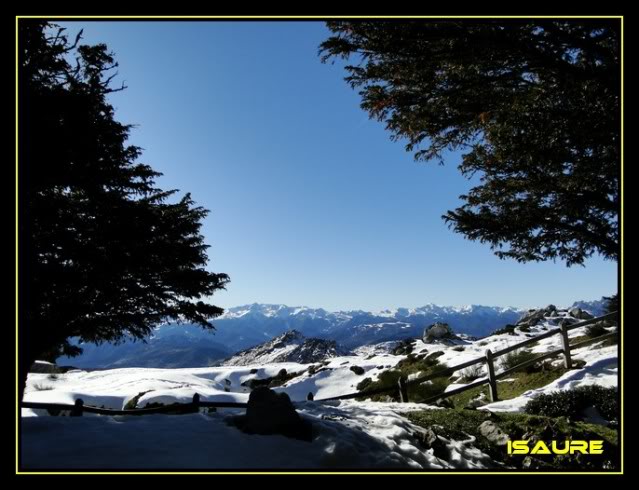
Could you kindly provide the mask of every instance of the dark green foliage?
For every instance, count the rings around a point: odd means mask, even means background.
[[[358,383],[356,387],[357,391],[361,391],[366,389],[372,382],[372,379],[368,377],[366,378],[365,378],[359,383]]]
[[[394,390],[380,395],[374,395],[370,398],[376,401],[383,401],[389,399],[396,401],[400,400],[397,389],[400,377],[406,379],[410,374],[421,373],[420,377],[425,376],[446,369],[446,365],[438,361],[436,356],[430,359],[418,359],[414,354],[409,354],[406,358],[401,361],[392,369],[386,370],[379,374],[378,379],[374,382],[367,382],[364,388],[358,388],[358,390],[374,390],[387,387]],[[436,395],[441,394],[450,383],[448,377],[439,377],[425,383],[419,384],[408,382],[408,392],[409,400],[418,402]]]
[[[396,347],[392,349],[391,354],[394,355],[402,355],[409,354],[413,351],[415,339],[405,339],[399,343]]]
[[[604,440],[604,453],[600,455],[591,455],[584,458],[579,455],[554,455],[542,456],[543,462],[551,470],[569,470],[578,471],[619,469],[618,431],[600,425],[569,421],[565,417],[555,418],[515,413],[489,413],[485,411],[440,409],[406,413],[406,417],[414,423],[425,428],[435,428],[438,435],[455,440],[468,440],[470,435],[474,440],[468,444],[490,455],[495,461],[503,463],[509,468],[523,468],[524,456],[509,456],[505,447],[492,444],[481,434],[479,427],[485,420],[491,420],[513,439],[540,439],[549,444],[551,440],[564,441],[569,439],[576,440]]]
[[[272,388],[274,387],[281,386],[290,380],[303,374],[306,370],[288,373],[286,369],[281,369],[278,374],[272,377],[262,378],[253,378],[241,383],[241,386],[246,386],[252,390],[260,386],[264,386]],[[231,391],[227,389],[224,391]]]
[[[609,297],[603,297],[606,303],[605,304],[605,313],[609,313],[616,312],[620,311],[620,305],[618,293],[615,294]]]
[[[581,418],[583,410],[589,407],[595,407],[603,418],[617,424],[619,417],[618,394],[616,388],[612,387],[607,388],[596,385],[590,385],[564,391],[557,391],[547,394],[540,394],[527,403],[525,409],[527,413],[554,417],[565,416],[577,419]]]
[[[360,21],[332,21],[327,24],[333,35],[320,45],[322,60],[348,58],[346,81],[362,95],[362,107],[371,117],[385,123],[394,140],[406,140],[406,150],[415,152],[416,160],[442,160],[446,151],[463,151],[459,168],[464,177],[479,177],[479,184],[462,197],[464,204],[442,216],[453,229],[470,239],[488,243],[498,256],[525,262],[559,258],[569,265],[580,264],[595,252],[617,261],[619,246],[620,78],[620,20],[466,20]]]
[[[493,331],[489,336],[505,334],[516,335],[515,330],[516,325],[508,324],[503,327],[503,328]]]
[[[358,366],[351,366],[349,369],[357,375],[362,375],[366,372],[365,371],[362,367]]]
[[[585,335],[574,337],[569,340],[572,345],[588,340],[600,337],[615,331],[617,327],[615,321],[606,320],[587,326],[586,329]],[[618,344],[618,335],[592,344],[592,348],[602,348]]]
[[[586,328],[586,335],[590,338],[592,338],[599,337],[608,333],[608,332],[600,323],[596,323],[587,327]]]
[[[437,359],[443,355],[444,355],[444,351],[436,351],[427,355],[424,360],[426,364],[431,363],[433,363]]]
[[[400,369],[406,371],[408,374],[419,371],[421,369],[428,369],[433,367],[439,365],[438,357],[439,358],[445,353],[442,351],[437,351],[426,355],[408,354],[405,358],[399,361],[396,366],[396,369]]]
[[[506,370],[516,366],[522,363],[530,360],[540,355],[531,352],[531,351],[524,349],[519,349],[514,351],[510,352],[499,358],[500,360],[500,364],[503,370]],[[532,372],[536,369],[534,364],[525,368],[527,372]]]
[[[21,373],[36,359],[78,354],[81,349],[69,343],[69,338],[76,337],[85,342],[118,342],[128,337],[143,339],[156,324],[171,320],[190,322],[212,329],[211,320],[224,310],[202,300],[225,286],[229,277],[206,270],[208,257],[200,228],[207,211],[195,205],[189,194],[179,198],[174,190],[165,191],[156,187],[155,180],[160,174],[138,160],[142,150],[127,143],[131,127],[115,120],[114,109],[107,99],[109,93],[125,88],[111,88],[111,81],[117,64],[105,45],[79,46],[80,34],[70,43],[64,30],[40,21],[21,19],[19,23],[19,70],[20,206],[22,211],[20,233],[21,266],[26,272],[23,277],[20,358]]]

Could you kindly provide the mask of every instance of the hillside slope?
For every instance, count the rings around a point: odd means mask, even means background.
[[[461,339],[451,343],[437,342],[426,343],[420,339],[365,346],[348,355],[339,355],[319,363],[271,362],[245,365],[178,369],[127,368],[91,372],[75,370],[60,374],[33,373],[29,375],[24,401],[49,402],[72,404],[80,397],[86,404],[114,408],[190,402],[195,392],[204,400],[247,402],[252,386],[265,385],[288,394],[302,416],[314,424],[313,444],[277,436],[248,436],[229,426],[226,418],[238,413],[238,409],[219,409],[215,412],[180,416],[50,418],[45,410],[22,409],[23,462],[29,468],[149,467],[168,468],[480,468],[502,467],[503,463],[453,431],[437,438],[443,444],[438,455],[423,448],[424,429],[409,420],[406,415],[440,408],[417,403],[390,403],[382,401],[360,400],[320,402],[324,399],[360,390],[368,377],[368,384],[382,382],[399,369],[408,374],[408,379],[418,375],[422,366],[433,366],[438,369],[483,356],[487,348],[495,351],[557,327],[562,320],[578,321],[566,312],[540,310],[529,314],[519,326],[479,340]],[[529,400],[541,394],[592,385],[618,386],[618,346],[600,342],[572,352],[579,369],[563,370],[561,357],[550,361],[537,373],[500,381],[500,402],[479,401],[475,408],[489,412],[521,413]],[[560,346],[558,335],[537,342],[530,351],[543,354]],[[444,379],[443,388],[447,391],[471,382],[465,372]],[[570,331],[571,339],[577,339],[589,335],[587,326]],[[458,413],[464,415],[464,403],[476,401],[455,400]],[[303,345],[303,339],[289,339],[289,345]],[[202,444],[213,450],[190,450]],[[309,393],[314,394],[315,402],[305,401]],[[545,382],[535,384],[539,372]],[[500,372],[505,367],[498,361],[496,370]],[[486,372],[477,372],[474,379],[480,379]],[[420,395],[419,391],[409,391],[410,397]]]

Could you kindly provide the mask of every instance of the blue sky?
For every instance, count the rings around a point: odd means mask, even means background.
[[[116,55],[120,74],[116,83],[123,81],[129,88],[112,96],[118,120],[136,125],[130,142],[144,148],[143,160],[165,175],[158,180],[160,187],[190,191],[196,202],[211,211],[202,229],[209,245],[210,270],[228,273],[232,278],[227,290],[214,295],[213,302],[223,307],[258,302],[342,309],[378,309],[434,303],[446,305],[478,304],[523,307],[549,304],[567,305],[578,299],[596,299],[616,291],[617,264],[593,257],[584,267],[568,268],[561,262],[521,264],[496,258],[487,246],[466,240],[448,229],[440,216],[460,203],[458,196],[471,187],[455,168],[460,155],[448,155],[446,165],[416,163],[400,142],[391,142],[381,123],[370,120],[359,106],[359,95],[345,83],[341,66],[320,63],[317,46],[329,33],[322,22],[84,22],[63,24],[74,34],[82,27],[86,44],[105,42]]]

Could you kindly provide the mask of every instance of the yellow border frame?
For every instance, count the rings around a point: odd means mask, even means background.
[[[295,475],[303,474],[312,475],[364,475],[368,474],[401,475],[529,475],[624,475],[623,431],[619,431],[620,469],[614,472],[560,472],[460,471],[366,471],[20,471],[18,449],[20,408],[18,404],[18,310],[19,305],[18,292],[18,190],[18,70],[19,62],[18,39],[18,23],[20,19],[66,19],[70,20],[99,19],[109,20],[126,19],[151,20],[183,20],[196,19],[219,20],[307,20],[346,19],[616,19],[620,20],[621,46],[621,124],[620,132],[621,156],[621,170],[620,193],[621,197],[620,218],[621,229],[620,286],[623,291],[623,225],[624,115],[623,105],[624,95],[624,15],[571,15],[563,16],[541,15],[519,15],[507,16],[473,15],[376,16],[355,15],[351,16],[317,16],[313,15],[303,16],[199,16],[195,15],[175,16],[147,16],[143,15],[123,16],[116,15],[90,16],[16,15],[16,93],[15,111],[16,133],[15,190],[16,194],[15,209],[15,279],[16,293],[15,304],[16,406],[15,459],[16,475],[144,475],[150,474],[171,475]],[[623,392],[624,378],[623,359],[624,329],[621,325],[621,372],[620,381],[621,407],[620,428],[624,425],[623,416],[624,396]],[[621,296],[621,321],[623,321],[623,295]]]

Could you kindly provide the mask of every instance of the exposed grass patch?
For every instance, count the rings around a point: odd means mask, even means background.
[[[364,389],[371,390],[375,390],[381,388],[393,388],[393,390],[386,394],[375,395],[368,397],[364,395],[361,399],[370,398],[375,401],[380,401],[389,400],[398,401],[399,398],[397,388],[400,377],[407,378],[410,374],[421,373],[420,377],[445,369],[447,366],[436,359],[443,353],[435,352],[425,357],[410,354],[393,368],[380,373],[376,381],[367,383]],[[427,398],[442,393],[450,383],[449,377],[441,377],[419,384],[409,384],[407,389],[408,393],[409,401],[419,402]]]
[[[464,369],[461,373],[462,377],[460,378],[460,382],[465,383],[469,383],[485,375],[484,364],[477,364]]]
[[[136,395],[129,400],[124,406],[123,410],[129,410],[138,409],[137,404],[140,398],[147,393],[148,393],[154,390],[146,390],[148,391],[141,392]]]
[[[37,391],[47,391],[52,390],[55,388],[51,386],[38,383],[37,383],[33,385],[34,390]]]
[[[566,372],[565,368],[561,367],[551,369],[547,369],[535,372],[528,372],[524,371],[516,373],[509,377],[514,381],[498,383],[498,394],[500,398],[505,400],[514,398],[521,395],[528,390],[540,388],[554,381]]]
[[[508,378],[514,381],[498,382],[497,391],[500,400],[507,400],[517,397],[529,390],[543,387],[555,380],[566,372],[565,368],[561,367],[550,368],[548,367],[543,370],[532,372],[521,371],[512,373]],[[484,393],[487,398],[490,392],[487,385],[468,390],[450,398],[455,407],[463,408],[467,406],[472,399]]]
[[[499,358],[499,362],[502,369],[506,370],[516,366],[520,364],[533,359],[539,355],[534,353],[527,349],[519,349],[510,352]],[[535,371],[535,364],[526,368],[529,371]]]
[[[589,348],[593,348],[596,349],[610,346],[618,344],[618,336],[602,340],[601,343],[597,342],[590,344]],[[592,336],[586,333],[586,334],[574,337],[570,339],[570,345],[574,345],[580,342],[592,339],[611,332],[606,331],[600,335],[596,333]]]
[[[549,443],[552,439],[562,441],[567,439],[582,440],[596,439],[604,441],[604,453],[600,455],[591,455],[586,457],[551,455],[537,456],[541,463],[549,465],[550,469],[577,470],[613,469],[618,467],[618,434],[615,430],[598,425],[579,422],[570,422],[565,418],[556,418],[515,413],[489,413],[482,411],[451,409],[441,409],[407,413],[406,417],[417,425],[426,428],[434,428],[437,434],[447,438],[458,440],[475,437],[474,446],[488,454],[495,460],[515,468],[521,468],[525,457],[507,455],[506,447],[493,445],[479,431],[480,424],[487,420],[491,420],[513,439],[524,439],[537,438]]]
[[[579,336],[573,337],[569,339],[569,344],[572,345],[576,344],[583,341],[587,340],[591,337],[589,337],[586,335],[581,335]]]
[[[602,341],[601,343],[597,343],[593,344],[596,348],[602,348],[611,346],[619,344],[618,343],[618,336],[610,338],[609,338]]]

